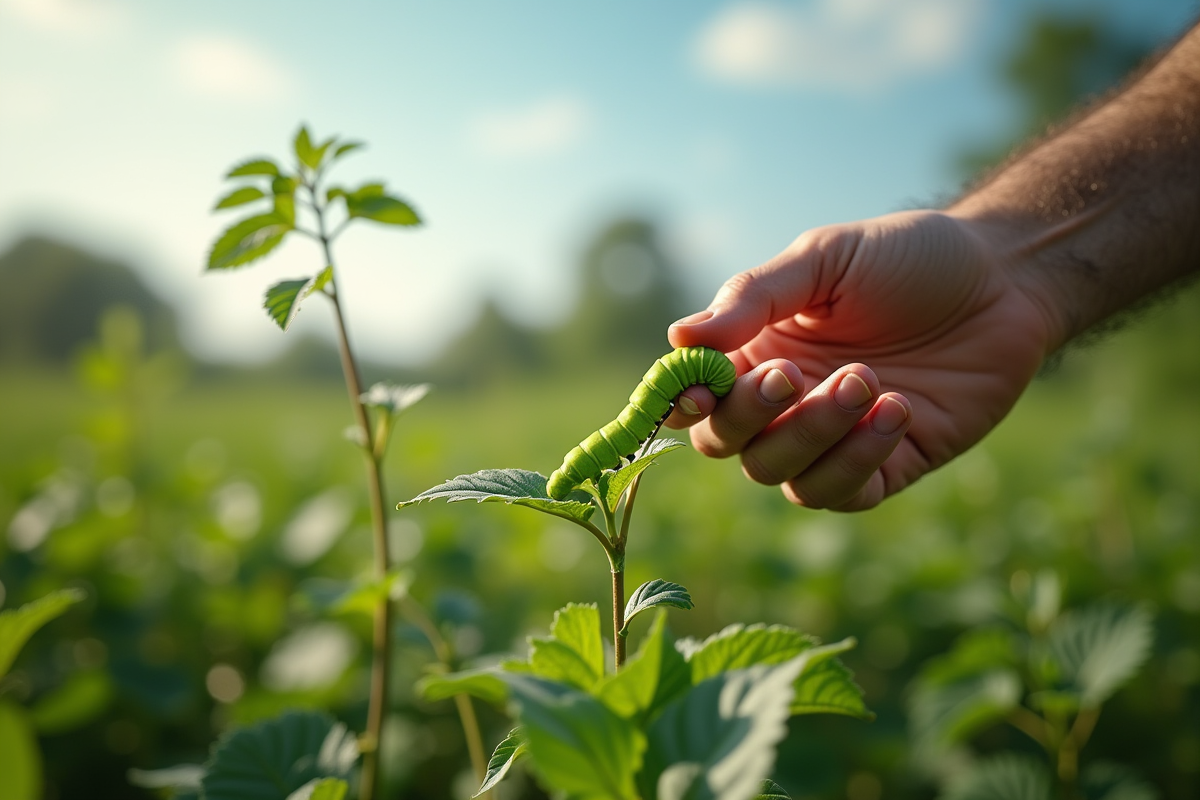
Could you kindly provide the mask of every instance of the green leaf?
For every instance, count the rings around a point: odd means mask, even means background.
[[[196,764],[181,764],[171,767],[153,770],[143,770],[132,767],[127,774],[127,779],[131,785],[151,789],[168,789],[200,791],[201,782],[206,772],[203,766]]]
[[[1108,762],[1095,762],[1084,768],[1080,777],[1080,786],[1085,800],[1158,800],[1159,794],[1157,790],[1143,780],[1132,770],[1125,766]]]
[[[45,624],[64,613],[70,606],[83,600],[86,595],[81,589],[66,589],[56,591],[16,609],[12,609],[0,612],[0,678],[7,673],[20,650],[32,635]]]
[[[226,269],[250,263],[268,254],[280,244],[287,233],[293,229],[292,224],[272,212],[244,219],[236,223],[225,231],[214,243],[208,256],[207,269]]]
[[[432,388],[431,384],[426,383],[411,385],[400,385],[381,382],[375,384],[367,391],[360,395],[361,402],[365,405],[382,409],[393,415],[397,415],[418,402],[424,398]]]
[[[590,691],[600,678],[579,652],[568,645],[553,638],[539,637],[530,637],[531,649],[529,663],[532,674],[542,678],[567,684],[585,691]]]
[[[1020,660],[1019,654],[1022,649],[1022,643],[1011,631],[1001,628],[983,628],[966,633],[958,638],[948,653],[930,660],[921,669],[919,680],[925,683],[938,684],[950,684],[965,678],[975,677],[1002,667],[1017,668]]]
[[[756,800],[792,800],[785,790],[772,780],[768,779],[763,782]]]
[[[0,700],[0,772],[3,776],[3,796],[12,800],[40,800],[42,796],[42,769],[41,756],[36,737],[28,719],[21,708],[11,703]]]
[[[508,698],[508,687],[495,668],[461,671],[448,674],[430,674],[417,681],[415,689],[422,698],[431,702],[450,699],[459,694],[467,694],[494,705],[502,705]]]
[[[236,166],[225,176],[229,178],[258,175],[276,176],[280,174],[279,168],[272,160],[266,159],[253,159]]]
[[[917,681],[909,701],[909,719],[916,737],[929,743],[947,745],[965,740],[979,731],[1005,718],[1017,704],[1021,695],[1022,685],[1018,674],[1012,669],[1001,667],[948,683],[941,684]]]
[[[277,196],[288,195],[293,195],[297,187],[300,183],[299,179],[294,176],[286,175],[279,175],[273,179],[271,185],[272,193]]]
[[[397,198],[385,195],[360,198],[347,196],[347,209],[350,217],[368,219],[391,225],[408,226],[421,225],[421,220],[415,211],[406,203]]]
[[[327,267],[311,279],[302,279],[284,280],[270,287],[265,294],[263,307],[271,318],[286,332],[299,312],[302,301],[325,286],[332,278],[332,267]]]
[[[334,152],[332,158],[336,159],[355,150],[359,149],[365,146],[365,144],[361,142],[347,142],[337,147]]]
[[[1100,604],[1085,609],[1069,612],[1058,618],[1049,630],[1048,644],[1051,655],[1063,672],[1063,677],[1080,693],[1083,707],[1095,707],[1107,700],[1118,688],[1132,678],[1149,656],[1153,640],[1153,617],[1145,606],[1127,606],[1112,604]]]
[[[234,190],[225,196],[214,206],[214,210],[236,207],[249,203],[266,196],[263,191],[255,187],[242,187]]]
[[[654,440],[642,455],[615,470],[604,470],[597,480],[597,488],[600,496],[604,498],[608,508],[615,508],[620,498],[634,478],[654,463],[658,457],[685,446],[682,442],[668,438]]]
[[[300,163],[312,169],[316,169],[320,163],[320,157],[313,145],[308,131],[306,126],[302,125],[297,132],[293,141],[295,155]]]
[[[525,754],[527,746],[520,728],[514,728],[497,746],[489,760],[484,780],[479,788],[472,797],[477,797],[497,786],[506,775],[518,758]]]
[[[64,684],[39,698],[30,711],[30,718],[40,735],[52,735],[73,730],[89,723],[101,716],[107,709],[114,695],[113,682],[107,673],[100,669],[73,674]]]
[[[834,655],[852,648],[856,643],[852,637],[838,643],[814,648],[806,652],[809,662],[795,682],[795,694],[790,711],[794,715],[820,713],[833,713],[872,721],[876,715],[865,706],[862,689],[854,682],[852,674]]]
[[[330,186],[326,191],[326,202],[331,203],[338,198],[345,198],[347,194],[346,190],[342,187],[338,186]]]
[[[287,800],[344,800],[349,788],[346,781],[334,778],[326,778],[322,779],[315,779],[288,795]]]
[[[629,658],[619,672],[605,677],[593,692],[604,704],[620,716],[649,718],[654,712],[690,688],[691,682],[690,669],[683,657],[674,646],[674,642],[666,629],[666,612],[662,610],[657,613],[649,631],[635,654]]]
[[[779,664],[790,660],[805,651],[817,646],[817,640],[794,629],[778,625],[767,626],[760,623],[752,625],[733,624],[706,639],[688,659],[692,669],[692,682],[696,684],[724,672],[760,664]]]
[[[792,685],[807,663],[804,654],[778,665],[758,665],[721,674],[701,682],[667,706],[649,728],[645,767],[638,779],[645,800],[675,800],[707,798],[738,800],[754,797],[773,767],[778,743],[786,736],[788,711],[793,695]]]
[[[214,747],[202,784],[204,800],[280,800],[313,780],[327,777],[346,778],[359,755],[355,738],[343,725],[324,713],[308,711],[292,711],[249,727],[237,728],[223,736]]]
[[[654,579],[639,586],[630,596],[624,612],[624,624],[621,633],[625,633],[633,617],[642,612],[658,606],[671,606],[683,609],[690,609],[695,607],[686,588],[678,584],[659,579]]]
[[[604,650],[601,635],[599,611],[596,604],[584,604],[570,603],[555,612],[550,629],[551,637],[571,648],[594,675],[596,680],[604,675]]]
[[[273,206],[274,214],[280,219],[285,221],[290,226],[294,227],[296,218],[295,209],[295,199],[293,194],[275,194],[273,202]]]
[[[505,677],[518,707],[518,717],[535,770],[549,788],[564,792],[580,800],[634,800],[637,796],[633,778],[640,767],[646,743],[644,735],[630,722],[613,713],[594,697],[566,686],[526,675],[506,673]]]
[[[473,500],[479,503],[494,502],[522,506],[576,522],[586,522],[596,510],[584,492],[574,492],[564,500],[554,500],[546,494],[547,478],[536,472],[517,469],[487,469],[472,474],[458,476],[397,505],[398,509],[425,501],[444,500],[451,503]]]
[[[1052,800],[1053,794],[1051,777],[1045,765],[1037,759],[1028,756],[1012,754],[1002,754],[981,761],[964,775],[952,781],[946,791],[939,796],[939,800]]]

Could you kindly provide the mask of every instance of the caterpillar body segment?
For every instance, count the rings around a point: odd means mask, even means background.
[[[736,371],[731,361],[719,351],[703,347],[684,347],[664,355],[648,370],[629,398],[629,403],[615,419],[586,438],[568,453],[560,467],[551,474],[547,484],[547,494],[554,499],[563,499],[574,489],[587,480],[597,478],[604,470],[616,467],[622,459],[633,456],[644,441],[650,438],[671,410],[672,404],[681,392],[693,385],[704,384],[719,398],[729,393],[736,378]]]

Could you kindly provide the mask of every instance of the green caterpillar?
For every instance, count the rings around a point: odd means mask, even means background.
[[[629,403],[616,419],[589,436],[567,454],[561,466],[551,474],[547,484],[547,493],[551,498],[561,500],[586,480],[599,477],[603,470],[616,467],[622,459],[632,456],[643,442],[652,436],[670,410],[675,399],[684,389],[697,384],[706,385],[718,397],[726,395],[732,387],[736,378],[735,366],[722,352],[704,347],[683,347],[663,356],[650,368],[629,398]]]

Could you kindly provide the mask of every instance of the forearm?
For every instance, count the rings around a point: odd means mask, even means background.
[[[1047,320],[1049,353],[1087,329],[1200,268],[1200,28],[1195,27],[1153,67],[1113,99],[1096,108],[1065,129],[1038,144],[946,211],[964,220],[993,247],[1011,275],[1038,304]]]

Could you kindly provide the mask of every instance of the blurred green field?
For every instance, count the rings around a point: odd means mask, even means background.
[[[628,586],[659,576],[688,586],[697,608],[670,615],[675,633],[704,636],[734,621],[789,623],[828,640],[855,635],[861,645],[845,657],[879,717],[874,723],[824,717],[798,717],[777,766],[778,780],[798,798],[921,798],[934,796],[933,767],[914,761],[906,729],[905,692],[916,670],[965,630],[1013,612],[1012,592],[1049,569],[1059,574],[1068,607],[1107,597],[1150,602],[1156,615],[1154,656],[1135,681],[1107,705],[1085,759],[1112,759],[1138,768],[1169,798],[1192,798],[1200,788],[1200,299],[1194,288],[1137,325],[1067,359],[1034,385],[1009,418],[974,451],[869,513],[839,515],[793,508],[776,491],[746,482],[736,463],[706,460],[689,449],[664,459],[643,484],[630,551]],[[203,378],[167,355],[144,360],[112,339],[79,358],[75,371],[6,367],[0,374],[0,580],[6,609],[67,584],[87,588],[90,600],[36,636],[16,664],[14,695],[34,708],[67,686],[77,693],[41,730],[52,797],[148,797],[126,783],[126,770],[202,761],[212,738],[234,722],[252,721],[289,706],[325,707],[357,726],[365,713],[368,629],[356,618],[322,619],[304,599],[366,571],[371,552],[359,457],[340,434],[352,418],[337,383],[233,376]],[[608,604],[608,567],[599,548],[579,530],[520,508],[426,505],[392,514],[392,551],[414,574],[413,594],[431,608],[465,661],[516,651],[567,600]],[[500,466],[552,471],[564,451],[620,408],[644,366],[627,362],[584,375],[497,379],[477,387],[439,390],[402,416],[386,469],[391,504],[459,473]],[[395,797],[465,796],[467,762],[451,706],[417,700],[410,687],[432,657],[419,633],[400,625],[386,770]],[[1034,748],[1018,734],[993,730],[974,742],[980,752]],[[492,745],[509,729],[502,714],[484,711],[485,736]],[[519,780],[505,797],[539,796],[531,781]]]

